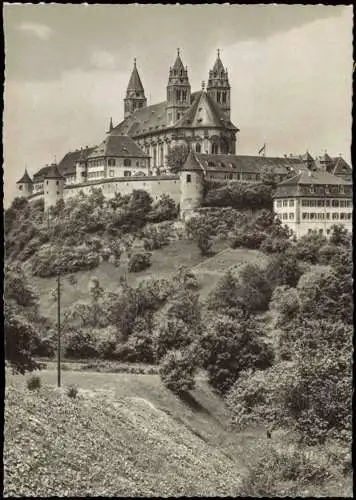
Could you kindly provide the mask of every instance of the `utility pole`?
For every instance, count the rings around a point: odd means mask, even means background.
[[[61,387],[61,334],[60,313],[60,296],[61,292],[60,273],[58,273],[57,280],[57,320],[58,336],[57,357],[57,383],[58,387]]]

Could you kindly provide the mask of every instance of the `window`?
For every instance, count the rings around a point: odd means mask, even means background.
[[[282,200],[277,200],[277,206],[278,208],[282,207]]]
[[[222,95],[222,102],[225,103],[226,103],[226,92],[223,92]]]
[[[195,148],[197,153],[200,153],[201,151],[201,145],[198,143],[197,143]]]
[[[108,166],[115,166],[116,163],[115,159],[108,159]]]
[[[283,207],[287,207],[288,205],[288,200],[283,200]]]
[[[287,213],[283,213],[282,217],[284,221],[285,220],[288,219],[288,214]]]
[[[48,179],[46,182],[46,185],[48,185]]]
[[[131,176],[131,171],[124,171],[124,177],[128,177]]]
[[[212,154],[217,154],[218,152],[218,145],[214,143],[212,146]]]
[[[110,170],[109,173],[109,177],[114,177],[114,170]]]
[[[318,201],[317,199],[317,206],[320,207],[324,207],[324,200],[319,199]]]
[[[57,179],[56,184],[57,185],[59,185],[59,181]]]
[[[187,174],[186,178],[186,182],[189,183],[191,183],[191,174]]]
[[[218,90],[217,95],[217,102],[220,103],[221,101],[221,94]]]
[[[314,220],[316,217],[315,218],[316,214],[312,213],[308,214],[310,215],[310,220]]]
[[[312,229],[309,228],[308,231],[308,233],[312,233]]]
[[[289,207],[294,207],[294,200],[289,200]]]
[[[325,200],[325,205],[326,207],[330,207],[330,200]]]
[[[324,215],[326,215],[326,219],[329,220],[330,218],[330,213],[328,212]]]
[[[319,229],[319,234],[322,235],[323,233],[323,229]]]
[[[180,118],[180,114],[178,111],[177,116],[178,121]]]
[[[307,213],[303,212],[302,215],[302,219],[305,219],[303,220],[308,219],[309,219],[309,213]]]
[[[124,161],[124,166],[131,166],[131,160],[127,158],[125,158]]]
[[[340,203],[339,205],[339,200],[332,200],[332,207],[339,207]]]
[[[19,185],[19,190],[22,190],[23,188],[23,186],[21,185]]]
[[[340,219],[343,220],[347,217],[344,216],[347,214],[344,213],[340,213]]]
[[[295,213],[291,212],[289,214],[289,219],[292,220],[294,219],[294,214]]]
[[[57,191],[57,195],[61,194],[59,193],[61,192]]]
[[[136,164],[137,168],[139,166],[139,162],[137,160]]]
[[[335,220],[337,220],[339,218],[339,214],[337,213],[333,213],[332,215],[332,219]]]
[[[237,180],[240,180],[241,176],[241,174],[239,173],[237,173]]]
[[[347,219],[350,220],[352,215],[351,213],[346,213],[348,214],[345,214]]]
[[[309,205],[309,200],[304,200],[303,198],[302,202],[302,206],[304,207],[308,207]]]

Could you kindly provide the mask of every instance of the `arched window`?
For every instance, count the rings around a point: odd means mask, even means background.
[[[226,103],[226,92],[222,92],[222,102],[225,103]]]
[[[221,99],[221,94],[218,90],[217,95],[217,102],[220,103]]]
[[[201,145],[198,143],[197,143],[195,148],[197,153],[200,153],[201,151]]]
[[[218,154],[218,146],[215,142],[213,145],[212,143],[212,154]]]
[[[131,166],[131,160],[127,158],[125,158],[124,161],[124,166]]]

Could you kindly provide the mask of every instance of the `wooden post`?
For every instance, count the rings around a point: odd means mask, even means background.
[[[61,387],[61,334],[60,327],[61,329],[60,318],[60,292],[61,294],[60,285],[60,274],[58,274],[57,281],[57,323],[58,333],[57,360],[57,383],[58,387]]]

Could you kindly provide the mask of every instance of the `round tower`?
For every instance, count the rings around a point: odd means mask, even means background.
[[[192,216],[194,212],[194,210],[200,206],[203,200],[204,192],[204,171],[193,152],[191,150],[184,165],[180,170],[180,215],[182,219],[186,219]]]
[[[86,181],[87,179],[87,167],[85,157],[83,150],[81,150],[80,155],[76,163],[76,184],[80,184]]]
[[[20,180],[17,181],[17,196],[19,197],[26,198],[33,194],[33,182],[30,177],[27,171],[27,169],[25,169],[25,171],[23,175]]]
[[[59,172],[57,164],[53,163],[45,176],[43,185],[44,191],[44,206],[46,210],[56,205],[58,201],[63,199],[63,193],[64,189],[65,181],[64,177]]]

